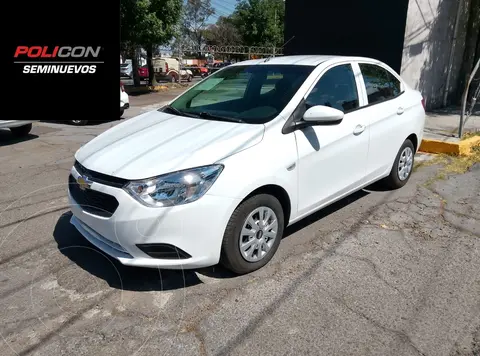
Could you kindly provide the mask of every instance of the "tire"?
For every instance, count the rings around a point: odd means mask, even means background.
[[[414,163],[415,149],[413,144],[408,138],[402,145],[400,149],[397,154],[396,158],[389,176],[385,178],[383,182],[385,186],[391,189],[398,189],[402,187],[407,183],[410,178],[413,168]],[[407,169],[408,171],[406,176],[401,174],[400,170],[404,164],[405,160],[407,160]]]
[[[10,128],[10,129],[12,133],[15,137],[23,137],[27,136],[30,132],[32,128],[32,123],[24,125],[23,126],[15,127]]]
[[[188,77],[188,82],[191,82],[192,81],[192,77],[190,74]]]
[[[241,203],[234,211],[227,225],[224,235],[222,243],[220,263],[226,268],[239,275],[249,273],[259,269],[268,263],[272,258],[277,250],[283,235],[284,227],[284,213],[281,205],[277,198],[271,195],[265,194],[259,194],[248,199]],[[277,232],[275,237],[265,234],[263,237],[263,229],[252,229],[258,232],[250,237],[241,234],[250,214],[259,208],[264,209],[270,209],[270,213],[273,212],[276,217],[277,224],[276,228]],[[241,240],[244,241],[248,239],[255,241],[261,244],[266,237],[271,242],[270,249],[262,258],[258,259],[258,255],[260,251],[254,244],[251,248],[254,249],[251,257],[256,254],[258,260],[249,261],[243,256],[239,245]],[[259,221],[257,214],[252,217],[257,222]],[[268,222],[272,223],[274,221],[269,218]],[[261,251],[264,252],[264,248],[261,246]],[[246,252],[252,252],[250,249]]]
[[[120,109],[120,117],[122,117],[124,113],[124,109],[122,109],[124,108]]]
[[[70,123],[76,126],[83,126],[87,124],[88,120],[70,120]]]

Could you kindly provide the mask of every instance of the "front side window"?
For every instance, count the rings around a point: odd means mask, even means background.
[[[243,65],[227,67],[213,74],[175,100],[169,107],[178,113],[182,113],[186,116],[191,116],[214,120],[238,121],[255,124],[268,122],[277,116],[286,106],[315,67],[313,66],[262,64],[258,65]]]
[[[320,105],[334,108],[346,113],[359,107],[359,102],[358,93],[352,66],[348,64],[336,66],[330,69],[322,76],[306,99],[306,103],[307,109],[313,106]]]
[[[365,84],[368,98],[368,104],[373,104],[394,98],[401,93],[401,83],[393,74],[378,65],[361,63],[363,64],[359,64]]]

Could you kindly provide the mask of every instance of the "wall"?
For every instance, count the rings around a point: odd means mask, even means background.
[[[321,54],[354,55],[372,57],[384,61],[397,71],[401,68],[406,19],[408,6],[408,0],[336,0],[332,1],[318,0],[304,0],[300,1],[286,0],[285,27],[285,43],[284,54]]]
[[[452,68],[452,73],[448,90],[450,99],[456,91],[462,62],[465,43],[466,24],[468,4],[465,0],[409,0],[401,68],[401,75],[409,84],[423,93],[428,110],[443,107],[443,96],[446,89],[447,75],[452,44],[458,3],[462,2],[464,10],[460,19],[454,58]]]

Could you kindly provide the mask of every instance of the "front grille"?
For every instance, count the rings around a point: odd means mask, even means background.
[[[77,171],[80,175],[84,175],[88,176],[91,181],[106,185],[115,187],[120,188],[124,187],[129,181],[126,179],[120,178],[89,170],[82,165],[77,161],[75,161],[74,166]]]
[[[84,211],[98,216],[105,217],[111,217],[118,207],[119,204],[115,197],[95,190],[89,189],[81,190],[78,184],[73,176],[69,174],[69,190],[72,197],[79,206],[81,206]]]

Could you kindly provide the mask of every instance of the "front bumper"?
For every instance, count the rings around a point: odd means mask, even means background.
[[[118,202],[118,206],[111,217],[105,217],[90,213],[88,208],[79,206],[72,196],[69,189],[68,195],[72,213],[71,222],[88,241],[109,255],[115,258],[125,265],[143,267],[173,269],[186,269],[207,267],[217,264],[220,258],[221,244],[225,228],[232,213],[240,201],[236,199],[206,195],[195,202],[175,207],[159,208],[149,208],[139,203],[122,189],[94,182],[89,188],[115,197]],[[143,244],[164,244],[173,246],[187,253],[187,258],[177,256],[173,258],[153,258],[137,246]],[[79,175],[74,166],[70,172],[76,180]]]

